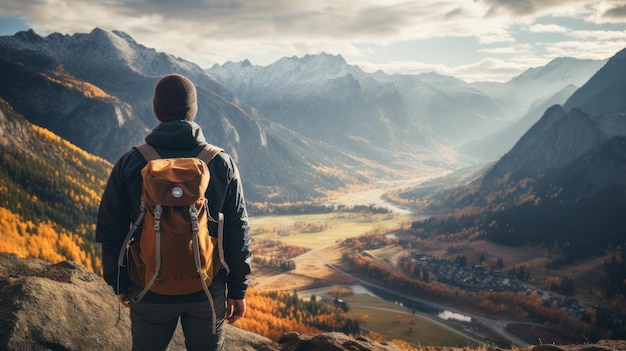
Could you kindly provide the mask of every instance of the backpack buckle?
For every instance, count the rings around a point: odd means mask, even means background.
[[[199,231],[199,227],[198,218],[199,210],[195,207],[194,203],[189,206],[189,211],[191,219],[191,224],[193,233],[198,233]]]
[[[162,212],[162,208],[161,205],[157,204],[155,207],[154,212],[154,231],[156,232],[160,232],[161,223],[160,222]]]

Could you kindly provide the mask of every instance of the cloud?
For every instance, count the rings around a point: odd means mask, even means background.
[[[608,9],[602,14],[603,19],[604,18],[611,19],[626,20],[626,4],[622,4]]]
[[[502,10],[509,11],[513,13],[520,14],[529,14],[535,12],[535,5],[533,1],[527,0],[484,0],[483,2],[489,6],[489,14],[493,15]]]
[[[360,43],[383,45],[398,42],[441,37],[474,36],[482,43],[512,42],[511,38],[500,18],[484,19],[485,7],[477,2],[464,2],[461,7],[458,1],[448,0],[395,1],[327,0],[312,1],[304,0],[257,0],[253,1],[209,0],[189,0],[184,3],[162,0],[6,0],[0,10],[0,16],[19,13],[39,34],[89,32],[95,27],[126,32],[145,45],[193,60],[211,57],[236,58],[247,51],[260,50],[268,55],[274,53],[296,54],[301,46],[320,47],[318,51],[349,44],[352,48]]]
[[[516,55],[518,56],[522,54],[529,55],[532,51],[532,46],[529,44],[517,44],[501,47],[497,47],[481,49],[480,51],[489,54],[494,54],[503,55],[501,54],[510,55]]]
[[[326,0],[315,1],[301,0],[262,0],[248,1],[210,0],[188,0],[183,3],[164,0],[94,0],[90,1],[76,0],[7,0],[8,5],[0,9],[0,15],[7,12],[18,13],[46,32],[56,31],[65,32],[87,31],[96,26],[127,31],[127,27],[144,28],[144,32],[151,30],[155,32],[177,32],[191,38],[202,36],[213,41],[226,40],[244,40],[269,37],[273,40],[288,41],[316,38],[324,40],[379,41],[399,40],[479,33],[490,30],[470,24],[476,20],[480,20],[484,13],[484,7],[471,1],[459,6],[458,1],[449,0],[393,1]],[[482,23],[485,27],[494,20],[490,20]]]
[[[582,3],[589,3],[593,1],[577,0],[478,0],[479,2],[483,3],[488,7],[488,16],[495,16],[502,13],[510,13],[516,15],[521,15],[525,16],[532,15],[543,15],[545,12],[554,8],[570,8],[575,5]]]
[[[557,57],[575,57],[581,59],[605,59],[612,56],[622,48],[626,47],[626,30],[619,31],[599,30],[576,30],[568,33],[567,36],[571,39],[545,45],[545,49],[549,55]]]
[[[609,42],[618,41],[622,41],[626,40],[626,30],[620,31],[604,31],[600,30],[592,31],[585,31],[579,30],[577,31],[573,31],[568,35],[574,38],[581,39],[586,41],[590,41],[595,42],[600,41]]]
[[[412,61],[397,61],[384,64],[373,64],[369,62],[356,62],[354,63],[366,72],[373,72],[381,70],[388,74],[393,74],[397,73],[406,74],[417,74],[435,72],[439,74],[456,77],[467,82],[485,81],[500,82],[508,81],[512,77],[521,74],[527,67],[515,62],[509,62],[502,60],[487,58],[475,63],[464,65],[454,66],[450,66],[434,64],[428,64]],[[539,65],[547,62],[542,61]]]
[[[453,76],[458,77],[468,82],[481,81],[486,81],[503,82],[508,80],[512,77],[521,74],[527,67],[523,66],[518,63],[490,58],[486,58],[478,62],[453,68]]]
[[[553,24],[543,25],[545,24],[534,24],[528,29],[532,33],[565,33],[569,31],[569,29],[565,27],[559,25]]]
[[[442,38],[454,38],[456,44],[462,39],[473,52],[456,54],[458,48],[439,46],[438,50],[453,51],[466,66],[448,67],[408,62],[414,55],[384,59],[395,61],[384,66],[385,70],[405,69],[409,72],[431,69],[444,74],[459,73],[474,80],[472,70],[479,72],[476,77],[492,76],[485,70],[492,66],[498,79],[515,71],[514,65],[526,68],[535,63],[530,53],[541,53],[540,60],[550,59],[546,56],[567,53],[574,56],[589,55],[584,49],[597,56],[604,52],[615,51],[622,39],[622,34],[579,32],[573,27],[567,28],[549,20],[559,16],[593,24],[624,21],[626,1],[570,0],[365,0],[187,0],[183,2],[158,0],[4,0],[0,12],[0,17],[19,16],[39,34],[89,32],[95,27],[126,32],[143,45],[181,57],[207,67],[213,64],[250,59],[254,64],[267,65],[283,57],[324,51],[360,61],[375,61],[374,56],[383,57],[385,50],[416,41],[426,42]],[[532,33],[533,40],[549,33],[561,33],[571,39],[562,43],[524,42],[530,36],[521,34]],[[619,41],[614,44],[607,40],[612,34]],[[505,60],[515,60],[510,66],[504,64]],[[573,48],[574,44],[582,51],[577,53]],[[606,48],[594,42],[599,40]]]

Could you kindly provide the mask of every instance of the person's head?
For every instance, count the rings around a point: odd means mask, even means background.
[[[160,122],[179,120],[193,121],[197,112],[197,95],[195,85],[187,78],[178,74],[171,74],[163,77],[156,84],[153,97],[153,110],[155,115]]]

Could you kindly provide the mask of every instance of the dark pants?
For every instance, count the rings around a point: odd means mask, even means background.
[[[135,302],[131,300],[130,314],[133,343],[133,351],[158,351],[167,349],[179,321],[180,320],[185,340],[187,351],[222,351],[224,347],[223,327],[225,312],[225,291],[221,289],[216,289],[212,287],[211,292],[213,299],[217,318],[216,325],[217,334],[212,334],[212,312],[209,301],[197,302],[173,303],[159,303]]]

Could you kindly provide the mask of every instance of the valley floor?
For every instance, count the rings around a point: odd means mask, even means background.
[[[311,250],[290,259],[295,263],[296,269],[286,272],[256,265],[251,286],[263,290],[278,290],[298,293],[300,297],[310,297],[312,289],[323,288],[314,293],[332,300],[336,294],[329,292],[334,287],[356,287],[357,292],[342,297],[351,305],[351,318],[362,320],[362,328],[374,331],[385,337],[405,340],[415,344],[450,346],[487,343],[524,346],[550,341],[568,343],[573,342],[557,333],[551,333],[540,325],[530,323],[490,318],[465,310],[460,306],[444,306],[409,295],[404,297],[438,310],[453,312],[473,318],[471,323],[454,320],[444,320],[429,313],[408,310],[392,297],[386,299],[371,294],[371,290],[384,291],[386,287],[373,284],[347,271],[342,266],[342,240],[370,233],[393,233],[394,229],[408,225],[415,217],[403,209],[399,209],[381,199],[383,192],[406,184],[388,184],[382,189],[372,189],[355,194],[354,201],[346,195],[335,203],[385,206],[395,211],[389,214],[333,213],[319,215],[273,216],[254,217],[250,219],[253,232],[253,240],[270,240],[296,247],[304,247]],[[463,253],[469,260],[477,260],[480,255],[493,260],[501,257],[507,267],[525,265],[534,279],[524,283],[530,289],[542,289],[542,283],[550,274],[566,275],[580,279],[577,299],[587,303],[594,303],[593,285],[598,286],[598,273],[604,258],[599,258],[555,272],[546,271],[545,267],[549,254],[535,247],[515,248],[505,247],[484,241],[455,243],[455,250],[451,253],[449,248],[435,245],[410,251],[434,256],[449,258]],[[398,247],[392,247],[368,252],[368,258],[397,271],[397,257],[406,250]],[[427,178],[421,178],[413,183],[414,185]],[[363,291],[358,287],[368,287],[368,291]],[[317,229],[304,231],[312,226]],[[425,334],[419,330],[431,330]]]

